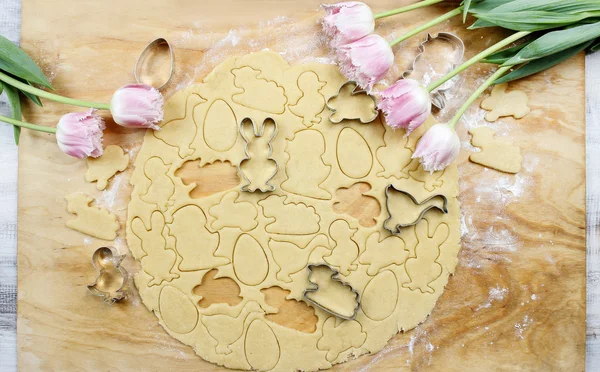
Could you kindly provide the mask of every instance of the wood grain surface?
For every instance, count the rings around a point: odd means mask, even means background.
[[[503,137],[522,147],[525,168],[517,175],[507,175],[466,162],[470,149],[466,128],[484,124],[482,110],[472,106],[458,129],[465,148],[460,157],[463,246],[456,272],[429,319],[415,330],[394,337],[382,352],[336,366],[335,370],[375,369],[452,371],[487,370],[516,370],[577,371],[583,369],[585,346],[585,128],[583,56],[577,56],[560,66],[510,86],[528,92],[532,113],[520,120],[504,119],[491,125]],[[63,227],[69,217],[63,197],[74,191],[89,193],[124,222],[129,192],[128,171],[116,177],[103,194],[84,182],[85,162],[69,158],[57,149],[53,136],[24,131],[19,155],[18,350],[21,370],[223,370],[196,357],[192,349],[170,338],[141,303],[132,286],[127,301],[109,307],[86,292],[85,286],[97,276],[89,260],[94,249],[109,242],[92,239]],[[61,94],[107,102],[115,88],[132,81],[132,66],[144,46],[155,37],[165,37],[174,42],[177,64],[174,80],[167,90],[168,94],[202,77],[225,58],[269,47],[294,63],[328,56],[318,35],[318,1],[203,1],[81,1],[76,4],[55,0],[27,0],[23,2],[22,47],[39,61]],[[379,32],[388,38],[447,10],[440,6],[378,22]],[[500,31],[461,31],[458,17],[432,31],[454,31],[464,38],[469,57],[501,37]],[[184,178],[202,180],[206,193],[235,181],[228,165],[200,171],[189,165]],[[489,66],[479,65],[469,70],[446,111],[439,113],[439,121],[446,121],[456,107],[489,72]],[[134,156],[143,133],[118,127],[109,120],[105,144],[119,144]],[[47,103],[43,109],[28,106],[25,117],[33,123],[54,126],[60,116],[73,108]],[[415,46],[426,35],[419,35],[397,49],[397,67],[390,73],[398,76],[416,54]],[[391,9],[409,1],[371,1],[375,10]],[[122,253],[128,252],[121,232],[114,244]],[[139,267],[129,256],[123,264],[134,273]]]

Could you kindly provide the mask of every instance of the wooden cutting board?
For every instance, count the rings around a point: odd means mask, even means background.
[[[575,371],[584,369],[585,337],[585,132],[584,61],[582,54],[553,69],[511,85],[528,93],[532,112],[522,120],[504,119],[492,126],[520,147],[525,157],[524,168],[518,175],[507,175],[467,162],[468,152],[464,150],[460,158],[463,247],[456,272],[428,320],[414,330],[394,337],[382,352],[336,366],[336,370],[382,369],[393,370],[514,370]],[[141,303],[133,287],[127,301],[109,307],[85,291],[96,275],[89,259],[94,249],[107,243],[65,228],[64,223],[69,218],[63,196],[79,190],[98,198],[98,203],[113,210],[124,223],[129,192],[128,172],[113,181],[108,192],[102,193],[83,181],[86,163],[66,156],[57,149],[54,136],[23,131],[19,152],[18,335],[19,365],[22,370],[223,370],[196,357],[192,349],[171,338]],[[68,96],[107,102],[116,88],[132,81],[132,66],[144,46],[158,36],[174,42],[177,68],[166,95],[202,77],[225,58],[269,47],[295,63],[328,54],[318,42],[318,1],[193,1],[189,0],[165,1],[93,1],[23,0],[22,47],[41,64],[57,91]],[[464,31],[458,18],[431,30],[456,32],[465,39],[469,57],[503,36],[499,30]],[[378,22],[379,32],[388,37],[395,28],[396,34],[448,10],[440,6]],[[26,120],[53,127],[61,115],[74,108],[46,102],[44,108],[26,107]],[[132,153],[141,144],[142,132],[119,128],[109,120],[105,144],[119,144]],[[198,179],[207,189],[232,181],[230,169],[217,167],[200,174],[189,173],[189,180]],[[490,66],[479,65],[468,70],[455,102],[463,101]],[[397,76],[411,62],[423,33],[397,49]],[[473,106],[458,129],[463,141],[469,140],[464,127],[483,122],[481,110]],[[370,2],[376,11],[398,7],[410,1],[379,0]],[[113,245],[126,253],[123,231]],[[135,273],[139,266],[129,256],[123,264]],[[440,116],[445,121],[456,107]]]

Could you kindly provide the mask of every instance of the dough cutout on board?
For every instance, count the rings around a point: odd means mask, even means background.
[[[133,188],[127,214],[127,242],[133,257],[142,264],[134,280],[142,301],[171,336],[191,347],[205,360],[233,369],[284,372],[326,369],[360,355],[377,353],[398,331],[409,331],[427,319],[455,268],[460,247],[460,213],[458,201],[458,171],[455,165],[429,175],[410,159],[418,140],[435,122],[431,118],[405,139],[403,130],[390,131],[376,114],[372,97],[354,91],[352,84],[330,103],[342,118],[355,117],[332,124],[327,98],[336,96],[346,81],[336,66],[316,63],[292,66],[276,53],[265,51],[225,60],[200,83],[177,92],[165,102],[164,126],[170,126],[168,137],[147,132],[136,158],[131,178]],[[385,188],[391,184],[422,201],[439,194],[447,198],[447,213],[431,210],[425,214],[428,233],[410,225],[395,237],[382,226],[386,201]],[[247,178],[240,184],[262,192],[244,192],[239,185],[223,178],[218,168],[206,173],[209,182],[230,185],[192,198],[193,183],[206,182],[200,177],[189,183],[175,175],[192,166],[207,170],[216,162],[228,162]],[[330,277],[332,271],[361,295],[355,320],[340,319],[304,298],[304,291],[314,285],[309,280],[308,264],[323,265],[329,272],[318,281],[320,291],[312,292],[319,304],[344,305],[338,310],[350,316],[358,301]],[[395,212],[398,223],[419,216],[427,205],[396,203],[405,210]],[[216,282],[222,283],[233,299],[221,299]],[[290,318],[306,320],[307,324],[290,323]],[[439,197],[430,201],[441,208]],[[360,121],[373,120],[366,126]]]
[[[518,90],[512,90],[507,93],[508,83],[495,85],[492,90],[489,97],[485,98],[481,103],[481,108],[488,111],[485,116],[485,120],[491,122],[497,121],[499,117],[512,116],[516,119],[522,118],[529,113],[530,109],[528,105],[528,97],[525,92]]]
[[[495,131],[488,127],[471,128],[469,132],[472,136],[471,141],[471,145],[482,148],[480,152],[472,153],[468,159],[472,162],[507,173],[518,173],[521,169],[523,158],[519,147],[514,145],[507,141],[495,138]]]
[[[85,175],[85,180],[88,182],[92,182],[97,181],[97,190],[104,190],[107,186],[109,179],[113,177],[116,173],[124,171],[127,167],[129,163],[129,155],[125,154],[120,146],[114,145],[110,145],[105,148],[103,155],[97,158],[88,157],[87,160],[88,169]]]
[[[76,219],[66,220],[66,226],[72,229],[97,238],[107,240],[114,240],[120,227],[117,217],[109,212],[108,210],[90,205],[94,200],[92,197],[81,193],[73,193],[65,197],[68,212],[76,215]]]

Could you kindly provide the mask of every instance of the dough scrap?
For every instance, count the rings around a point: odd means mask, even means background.
[[[503,84],[499,84],[494,86],[489,97],[483,100],[480,105],[482,109],[489,111],[485,116],[485,120],[491,122],[496,121],[499,117],[512,116],[516,119],[520,119],[529,113],[530,109],[527,105],[528,101],[528,97],[526,93],[519,90],[512,90],[507,93],[508,83]]]
[[[81,193],[73,193],[65,197],[68,212],[78,216],[74,219],[66,221],[66,226],[72,229],[97,238],[107,240],[114,240],[120,227],[117,217],[109,212],[108,210],[90,205],[94,200],[92,197]]]
[[[127,167],[129,163],[129,156],[123,152],[123,150],[120,146],[114,145],[110,145],[105,148],[103,155],[97,158],[88,157],[87,160],[88,169],[85,175],[85,180],[88,182],[92,182],[97,181],[97,190],[104,190],[107,186],[109,179],[113,177],[116,173],[124,171]]]
[[[403,130],[391,130],[378,116],[368,126],[353,118],[335,124],[330,120],[331,110],[322,104],[346,82],[336,66],[316,63],[291,66],[277,53],[265,51],[225,60],[200,82],[174,94],[165,104],[164,126],[170,126],[168,136],[147,132],[135,162],[131,180],[133,188],[127,216],[127,242],[134,257],[141,262],[141,270],[134,279],[143,302],[170,335],[188,345],[205,360],[234,369],[285,371],[326,369],[351,358],[380,351],[399,330],[409,331],[427,318],[455,268],[460,247],[460,213],[458,199],[458,170],[453,164],[443,172],[427,173],[410,159],[418,139],[435,122],[430,119],[405,139]],[[258,126],[270,117],[277,125],[277,133],[271,141],[272,157],[279,165],[279,171],[267,182],[275,187],[269,193],[240,191],[239,185],[198,198],[190,197],[190,187],[174,174],[187,162],[196,161],[200,167],[222,160],[236,166],[246,157],[244,141],[238,127],[247,118]],[[314,306],[307,315],[315,321],[315,332],[303,332],[283,322],[289,301],[299,301],[303,307],[313,306],[303,299],[304,290],[309,286],[307,264],[326,264],[340,272],[338,277],[360,293],[361,306],[354,321],[342,320]],[[385,206],[385,189],[390,183],[422,200],[438,194],[448,197],[448,214],[429,211],[419,225],[402,228],[399,236],[391,236],[381,225],[388,216]],[[360,183],[372,186],[362,197],[375,198],[381,209],[374,225],[346,214],[337,214],[332,207],[339,200],[336,191]],[[194,291],[210,271],[210,277],[231,280],[240,288],[233,301],[215,302],[213,297],[209,306],[198,304],[200,298]],[[335,105],[372,113],[371,98],[351,96],[338,97]],[[286,301],[267,301],[265,293],[275,286],[285,291]],[[397,217],[407,219],[419,211],[412,205],[405,212],[397,211]],[[243,169],[259,183],[267,183],[255,169]],[[261,140],[250,134],[249,141]]]
[[[507,141],[495,138],[495,131],[488,127],[471,128],[469,132],[472,136],[471,140],[472,146],[481,147],[481,151],[470,155],[469,160],[472,162],[507,173],[518,173],[521,169],[523,158],[519,147],[513,145]]]

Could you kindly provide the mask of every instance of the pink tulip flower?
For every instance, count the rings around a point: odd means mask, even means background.
[[[431,110],[431,100],[429,92],[415,80],[411,79],[401,79],[385,90],[379,93],[378,108],[384,113],[387,125],[395,129],[400,128],[404,128],[407,136],[424,122],[429,117]]]
[[[57,127],[56,138],[59,148],[67,154],[80,159],[88,157],[98,157],[102,155],[103,151],[102,145],[103,131],[106,127],[103,119],[97,115],[95,109],[91,109],[87,112],[70,113],[63,116],[59,121]]]
[[[156,124],[163,120],[163,112],[164,98],[158,90],[148,85],[142,84],[131,84],[119,88],[113,95],[110,106],[110,110],[114,120],[119,125],[130,128],[148,128],[156,130],[161,129]]]
[[[419,158],[424,170],[429,172],[440,171],[444,169],[456,159],[460,151],[460,142],[458,136],[453,128],[446,124],[436,124],[427,130],[417,144],[415,152],[413,153],[412,158]]]
[[[372,34],[358,40],[338,47],[336,51],[340,70],[348,79],[356,82],[364,89],[370,92],[375,84],[383,78],[394,62],[394,55],[390,46],[384,38],[376,34]]]
[[[350,2],[342,2],[329,5],[323,3],[322,8],[326,11],[327,15],[322,19],[322,26],[324,31],[330,38],[330,45],[332,48],[358,40],[370,34],[374,31],[374,16],[369,6],[361,2],[352,1]]]

